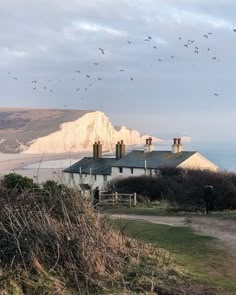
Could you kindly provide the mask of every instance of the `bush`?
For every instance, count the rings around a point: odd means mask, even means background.
[[[186,170],[173,168],[163,168],[158,170],[155,176],[142,176],[116,179],[107,183],[107,188],[113,191],[129,193],[136,193],[145,197],[148,197],[150,201],[161,200],[166,200],[175,205],[181,210],[200,211],[204,210],[205,206],[204,199],[204,186],[210,184],[214,186],[213,198],[214,200],[214,206],[216,210],[232,209],[236,209],[236,174],[227,172],[215,172],[196,170]]]
[[[14,173],[10,173],[10,174],[5,175],[2,182],[2,188],[4,188],[8,190],[13,190],[16,192],[22,192],[28,190],[37,190],[39,187],[35,184],[31,178],[26,177],[19,174]]]

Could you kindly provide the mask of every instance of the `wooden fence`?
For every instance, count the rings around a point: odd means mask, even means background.
[[[117,205],[118,204],[127,204],[131,207],[134,206],[134,208],[137,204],[137,197],[136,193],[130,194],[120,193],[116,192],[112,193],[101,192],[99,198],[99,203],[102,204],[110,204],[113,206]]]

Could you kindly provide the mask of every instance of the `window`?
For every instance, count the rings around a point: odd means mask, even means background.
[[[131,172],[132,175],[133,173],[133,168],[130,168]]]
[[[119,173],[123,173],[123,168],[121,167],[119,167]]]
[[[103,175],[103,179],[105,183],[107,180],[107,175]]]
[[[97,178],[97,175],[94,175],[94,179],[96,182]]]

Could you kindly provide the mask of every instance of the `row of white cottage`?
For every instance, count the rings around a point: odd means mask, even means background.
[[[168,167],[188,169],[196,169],[216,171],[219,169],[217,165],[207,159],[197,151],[183,151],[183,146],[181,142],[181,138],[175,138],[172,147],[172,151],[154,151],[152,143],[152,137],[146,139],[146,143],[143,150],[134,150],[126,154],[125,145],[123,141],[116,143],[116,153],[114,157],[102,157],[102,144],[99,142],[95,142],[93,146],[93,157],[85,157],[63,171],[66,183],[72,186],[79,186],[83,185],[87,189],[92,189],[97,186],[101,187],[108,181],[118,177],[124,177],[146,175],[154,175],[159,168]]]

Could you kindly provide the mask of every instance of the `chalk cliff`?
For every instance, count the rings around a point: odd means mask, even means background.
[[[113,150],[117,141],[123,140],[126,145],[140,144],[145,143],[145,139],[148,135],[142,135],[137,131],[128,129],[123,126],[118,129],[113,127],[107,116],[102,112],[96,111],[94,112],[90,112],[75,120],[74,121],[62,123],[59,130],[42,137],[36,139],[28,143],[24,150],[25,153],[57,153],[72,152],[91,151],[93,143],[100,140],[103,146],[103,151],[109,151]],[[162,140],[153,137],[153,141],[157,142]]]

